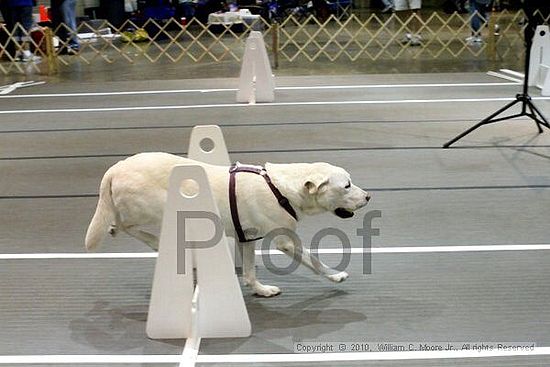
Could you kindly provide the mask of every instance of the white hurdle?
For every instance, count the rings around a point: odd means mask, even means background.
[[[536,29],[531,49],[530,69],[529,82],[528,80],[529,86],[535,86],[541,89],[541,96],[550,96],[550,31],[548,26],[544,25],[539,25]]]
[[[219,218],[219,212],[212,194],[204,168],[198,165],[181,165],[175,167],[171,173],[160,237],[159,252],[156,264],[146,329],[147,335],[153,339],[187,338],[195,343],[203,337],[213,338],[228,337],[248,337],[251,333],[251,325],[234,267],[226,236],[223,231],[215,246],[204,248],[183,248],[180,239],[192,244],[212,240],[217,233],[213,221],[207,218],[199,218],[198,213],[211,213]],[[211,163],[220,162],[226,166],[229,158],[221,132],[218,126],[198,126],[193,130],[189,152],[190,158]],[[190,213],[198,214],[186,217]]]
[[[215,125],[198,125],[192,129],[188,151],[188,158],[209,164],[218,165],[230,166],[231,162],[222,132],[219,126]]]
[[[237,97],[237,103],[273,102],[275,85],[271,67],[265,46],[264,40],[261,32],[252,30],[247,40],[241,68]]]
[[[188,157],[197,161],[215,165],[220,165],[229,166],[231,162],[222,131],[220,127],[216,125],[197,125],[192,129],[188,150]],[[242,254],[240,250],[240,246],[236,245],[237,240],[228,239],[229,246],[235,266],[240,269],[242,266]],[[235,256],[237,248],[239,255]]]

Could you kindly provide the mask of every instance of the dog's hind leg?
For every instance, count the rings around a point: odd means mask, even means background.
[[[295,244],[292,240],[280,238],[276,242],[277,249],[314,271],[317,274],[321,275],[334,282],[341,282],[347,279],[349,275],[344,271],[339,271],[331,268],[324,264],[318,257],[311,254],[311,252],[300,244]]]
[[[243,263],[243,280],[246,286],[250,286],[255,293],[260,296],[266,297],[270,297],[275,296],[281,293],[281,291],[278,287],[274,286],[264,285],[259,282],[256,277],[255,262],[255,242],[250,242],[242,245]]]
[[[159,244],[159,240],[158,237],[148,232],[143,231],[136,228],[132,226],[133,227],[126,227],[125,226],[124,231],[131,236],[143,242],[153,249],[153,250],[158,251]]]

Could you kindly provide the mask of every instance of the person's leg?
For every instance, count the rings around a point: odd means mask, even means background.
[[[381,0],[384,6],[384,9],[383,7],[382,12],[387,12],[393,9],[393,4],[391,0]]]
[[[31,37],[30,36],[30,32],[34,22],[32,13],[33,7],[31,6],[12,7],[13,12],[14,20],[20,24],[19,26],[16,26],[18,31],[16,38],[18,38],[20,43],[20,47],[19,48],[21,52],[20,55],[21,60],[26,61],[39,61],[40,57],[35,56],[31,53],[29,41]]]
[[[181,3],[176,2],[174,6],[175,8],[175,18],[179,21],[183,16],[184,18],[183,12],[183,8]]]
[[[63,24],[63,15],[61,9],[62,0],[51,0],[51,16],[52,26],[56,36],[61,40],[66,41],[68,34],[67,30]]]
[[[191,2],[186,2],[181,4],[182,8],[183,6],[183,12],[184,16],[188,22],[194,17],[195,9],[194,4]]]
[[[486,26],[488,24],[489,16],[489,4],[488,4],[482,3],[484,4],[478,4],[478,9],[481,19],[480,30],[482,26]],[[481,31],[479,31],[480,34],[478,35],[481,35]]]
[[[476,0],[470,0],[469,4],[470,8],[471,25],[472,35],[465,40],[470,44],[477,44],[482,43],[481,32],[482,27],[486,24],[487,18],[487,13],[488,7],[481,3]]]
[[[23,6],[21,10],[21,22],[26,33],[29,34],[32,27],[34,23],[32,11],[33,7],[31,6]]]
[[[470,0],[469,5],[470,5],[470,9],[471,23],[472,34],[475,38],[479,36],[479,31],[481,27],[480,10],[478,4],[476,0]]]
[[[326,21],[330,14],[329,8],[326,0],[312,0],[313,6],[317,19],[322,23]]]
[[[421,10],[421,0],[409,0],[409,5],[412,12],[413,19],[411,21],[411,28],[413,32],[414,36],[415,34],[420,41],[420,35],[419,37],[421,30],[422,26],[420,10]]]
[[[396,30],[396,33],[401,30],[405,30],[408,35],[407,27],[408,29],[407,23],[409,11],[408,10],[408,4],[407,0],[394,0],[394,9],[398,22],[398,26],[400,30]],[[407,38],[403,38],[400,42],[404,43],[408,42]]]
[[[1,30],[0,39],[0,51],[1,57],[13,58],[15,55],[15,46],[12,39],[11,33],[13,30],[14,23],[12,19],[11,8],[4,2],[0,0],[0,12],[4,21],[4,25]]]
[[[420,29],[419,16],[418,12],[421,4],[420,0],[395,0],[395,11],[400,21],[399,26],[404,28],[406,35],[399,41],[403,44],[408,44],[414,46],[420,45],[420,38],[418,35]]]
[[[67,37],[70,47],[74,49],[79,49],[79,44],[77,35],[76,18],[76,0],[64,0],[61,6],[61,12],[63,17],[63,21],[69,29],[69,36]]]
[[[27,12],[29,7],[23,6],[19,6],[15,7],[11,7],[11,17],[14,24],[14,37],[16,44],[16,54],[20,55],[23,51],[28,51],[28,34],[27,30],[28,22]],[[32,7],[31,9],[31,18],[32,16]]]
[[[412,13],[408,10],[397,10],[397,6],[395,9],[395,13],[399,22],[398,21],[399,30],[396,30],[396,33],[401,31],[405,31],[405,36],[399,41],[404,44],[409,43],[412,35],[410,31],[410,24],[409,20]]]
[[[22,37],[23,35],[21,21],[21,12],[19,11],[19,7],[11,7],[9,8],[10,14],[10,18],[12,22],[11,30],[13,34],[13,38],[16,44],[15,46],[18,51],[21,47]]]
[[[421,43],[421,38],[420,34],[421,26],[420,16],[421,0],[409,0],[399,1],[399,0],[395,2],[396,7],[395,9],[401,21],[401,23],[406,25],[405,28],[406,32],[405,36],[401,41],[401,43],[413,46],[419,46]]]

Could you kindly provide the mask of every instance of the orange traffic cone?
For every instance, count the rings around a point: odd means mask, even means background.
[[[39,9],[40,22],[45,22],[50,21],[48,14],[48,12],[45,6],[40,4]]]

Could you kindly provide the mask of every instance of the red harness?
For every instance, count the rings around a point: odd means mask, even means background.
[[[240,242],[248,242],[257,240],[261,238],[247,239],[246,238],[239,219],[236,195],[236,173],[243,172],[257,174],[262,176],[278,201],[279,205],[283,208],[296,220],[298,220],[296,213],[289,201],[277,188],[272,182],[265,169],[265,168],[258,166],[242,165],[238,162],[230,167],[229,171],[230,175],[229,180],[229,200],[231,216],[236,233]]]

